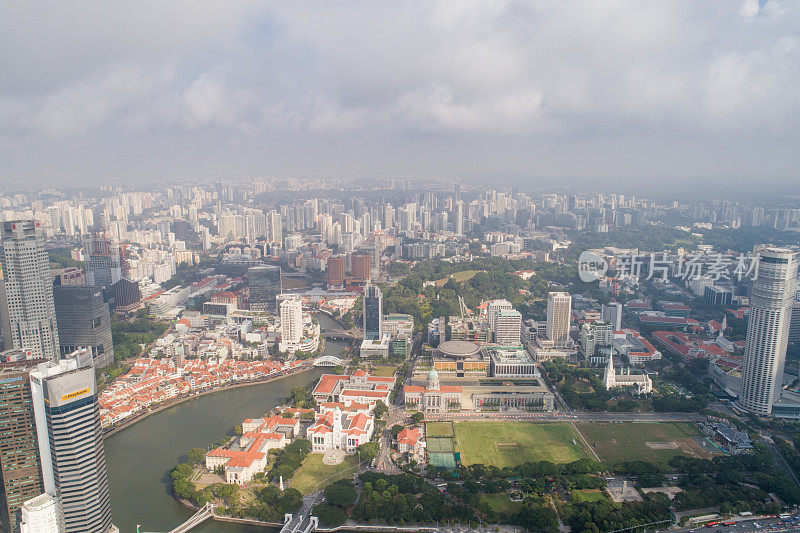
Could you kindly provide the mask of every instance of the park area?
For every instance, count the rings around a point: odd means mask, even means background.
[[[337,465],[327,465],[322,462],[323,454],[314,453],[308,455],[304,460],[301,466],[294,475],[291,481],[291,487],[296,489],[305,495],[311,492],[315,489],[319,489],[338,480],[353,474],[356,463],[356,456],[346,456],[344,461]]]
[[[717,451],[703,436],[699,429],[691,423],[674,423],[582,423],[576,425],[589,444],[603,461],[614,463],[629,461],[644,461],[656,464],[665,465],[673,457],[680,455],[699,458],[711,458]]]
[[[515,466],[526,462],[547,461],[555,463],[566,463],[587,457],[587,453],[581,445],[579,436],[571,424],[567,423],[499,422],[473,422],[458,422],[454,424],[455,431],[456,451],[460,452],[461,463],[465,465],[476,464],[493,465],[498,467]]]

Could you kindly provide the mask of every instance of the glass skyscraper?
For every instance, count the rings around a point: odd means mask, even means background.
[[[275,312],[277,309],[277,297],[282,291],[282,279],[281,268],[277,266],[262,265],[248,268],[250,310]]]
[[[382,330],[382,292],[378,286],[370,284],[365,286],[364,293],[363,319],[364,340],[375,340],[381,338]]]

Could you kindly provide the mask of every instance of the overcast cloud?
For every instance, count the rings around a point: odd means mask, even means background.
[[[797,178],[800,165],[800,7],[793,1],[584,1],[320,2],[116,1],[79,2],[0,2],[0,179],[48,178],[161,180],[179,176],[464,176],[512,173],[542,176]]]

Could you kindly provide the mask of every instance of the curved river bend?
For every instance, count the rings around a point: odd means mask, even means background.
[[[237,388],[208,395],[179,404],[150,416],[104,441],[110,487],[113,520],[122,533],[135,533],[137,524],[141,524],[141,532],[167,532],[187,519],[193,512],[176,502],[169,492],[169,472],[192,447],[207,447],[217,442],[235,425],[245,418],[259,417],[289,396],[292,388],[311,384],[323,373],[323,369],[315,369],[264,384]],[[264,533],[266,529],[209,520],[192,531],[199,533],[223,532],[228,533]],[[338,355],[344,347],[343,343],[327,341],[324,353]],[[323,328],[336,327],[335,323],[327,317],[318,316]]]

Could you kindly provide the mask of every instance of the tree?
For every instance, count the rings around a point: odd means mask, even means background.
[[[321,523],[331,528],[341,526],[346,521],[347,516],[344,510],[339,507],[326,504],[321,504],[313,507],[312,515],[318,517]]]
[[[326,487],[324,491],[325,499],[329,504],[340,507],[348,507],[355,502],[357,495],[356,491],[352,483],[347,480],[342,480]]]
[[[377,454],[379,447],[378,442],[368,442],[358,446],[357,449],[358,450],[360,459],[367,462],[372,462]]]
[[[388,412],[388,408],[382,400],[378,400],[373,410],[373,414],[377,419],[381,419]]]
[[[203,464],[205,456],[204,450],[200,448],[194,447],[188,452],[187,457],[189,462],[193,464]]]
[[[425,417],[423,413],[418,411],[413,413],[410,417],[412,423],[417,424],[421,423],[424,419]]]
[[[397,436],[404,428],[402,425],[396,424],[392,426],[390,430],[393,437],[397,437]]]

